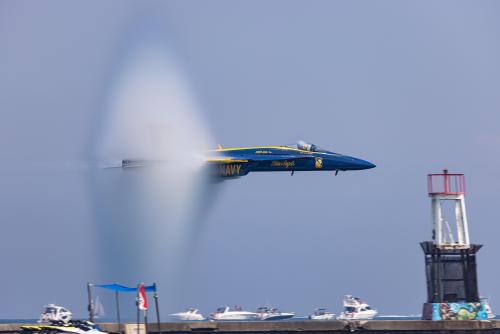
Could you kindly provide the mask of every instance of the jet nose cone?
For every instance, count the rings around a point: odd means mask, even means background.
[[[360,159],[355,158],[353,159],[354,161],[355,169],[361,170],[375,168],[376,166],[376,165],[368,161],[367,161]]]
[[[364,168],[364,169],[368,169],[375,168],[376,166],[376,165],[372,163],[367,161],[363,161],[365,167]]]

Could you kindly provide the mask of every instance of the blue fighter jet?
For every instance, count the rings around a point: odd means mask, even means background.
[[[219,180],[237,178],[246,175],[251,172],[274,172],[280,171],[290,172],[292,176],[296,171],[334,171],[336,176],[339,171],[360,170],[369,169],[377,166],[373,163],[353,157],[332,152],[322,149],[315,145],[303,142],[298,142],[297,147],[281,146],[266,146],[235,148],[220,148],[208,152],[206,162],[209,174]],[[122,168],[139,167],[148,165],[148,162],[143,160],[122,160]]]

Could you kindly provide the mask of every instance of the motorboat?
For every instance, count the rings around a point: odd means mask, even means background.
[[[344,311],[336,318],[339,320],[367,320],[372,319],[379,313],[370,307],[367,303],[356,297],[350,295],[346,295],[343,301]]]
[[[47,324],[53,322],[57,322],[59,321],[64,323],[68,323],[72,318],[72,312],[65,308],[54,304],[49,304],[44,307],[39,319],[37,323],[43,323]]]
[[[44,307],[36,326],[34,325],[21,326],[22,333],[31,334],[61,333],[82,334],[108,334],[102,331],[98,325],[92,322],[84,320],[72,320],[72,312],[64,307],[53,304],[49,304]]]
[[[198,321],[205,320],[205,318],[201,313],[200,314],[198,309],[190,308],[183,312],[176,313],[172,314],[170,314],[170,316],[176,319],[184,321]]]
[[[224,307],[220,307],[214,312],[210,314],[210,319],[218,321],[221,320],[259,320],[257,313],[253,312],[245,311],[244,312],[240,306],[236,306],[232,311],[228,306]]]
[[[494,314],[489,303],[489,299],[485,297],[481,297],[480,301],[484,308],[487,313],[487,314],[488,319],[494,319],[496,316],[496,314]]]
[[[291,312],[282,312],[277,309],[278,308],[263,307],[259,307],[256,312],[259,320],[271,320],[269,321],[278,320],[283,320],[292,318],[296,315],[295,314]]]
[[[335,314],[331,312],[329,312],[324,308],[319,308],[315,310],[313,314],[309,316],[309,319],[314,320],[331,320],[335,319]]]

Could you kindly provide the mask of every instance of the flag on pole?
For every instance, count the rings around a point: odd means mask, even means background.
[[[139,310],[141,310],[145,311],[148,309],[148,305],[146,293],[144,283],[141,283],[138,288],[137,305]]]

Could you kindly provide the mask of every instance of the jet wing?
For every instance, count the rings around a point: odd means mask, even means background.
[[[132,168],[153,167],[162,165],[170,163],[169,161],[163,160],[153,160],[131,159],[125,159],[121,161],[121,166],[119,167],[126,168]],[[246,163],[250,161],[247,159],[235,158],[235,159],[228,157],[217,157],[215,158],[211,158],[205,161],[208,163],[224,164],[239,163]]]
[[[236,158],[226,157],[222,157],[220,158],[211,158],[206,161],[209,163],[227,164],[236,163],[246,163],[250,161],[247,159]]]

